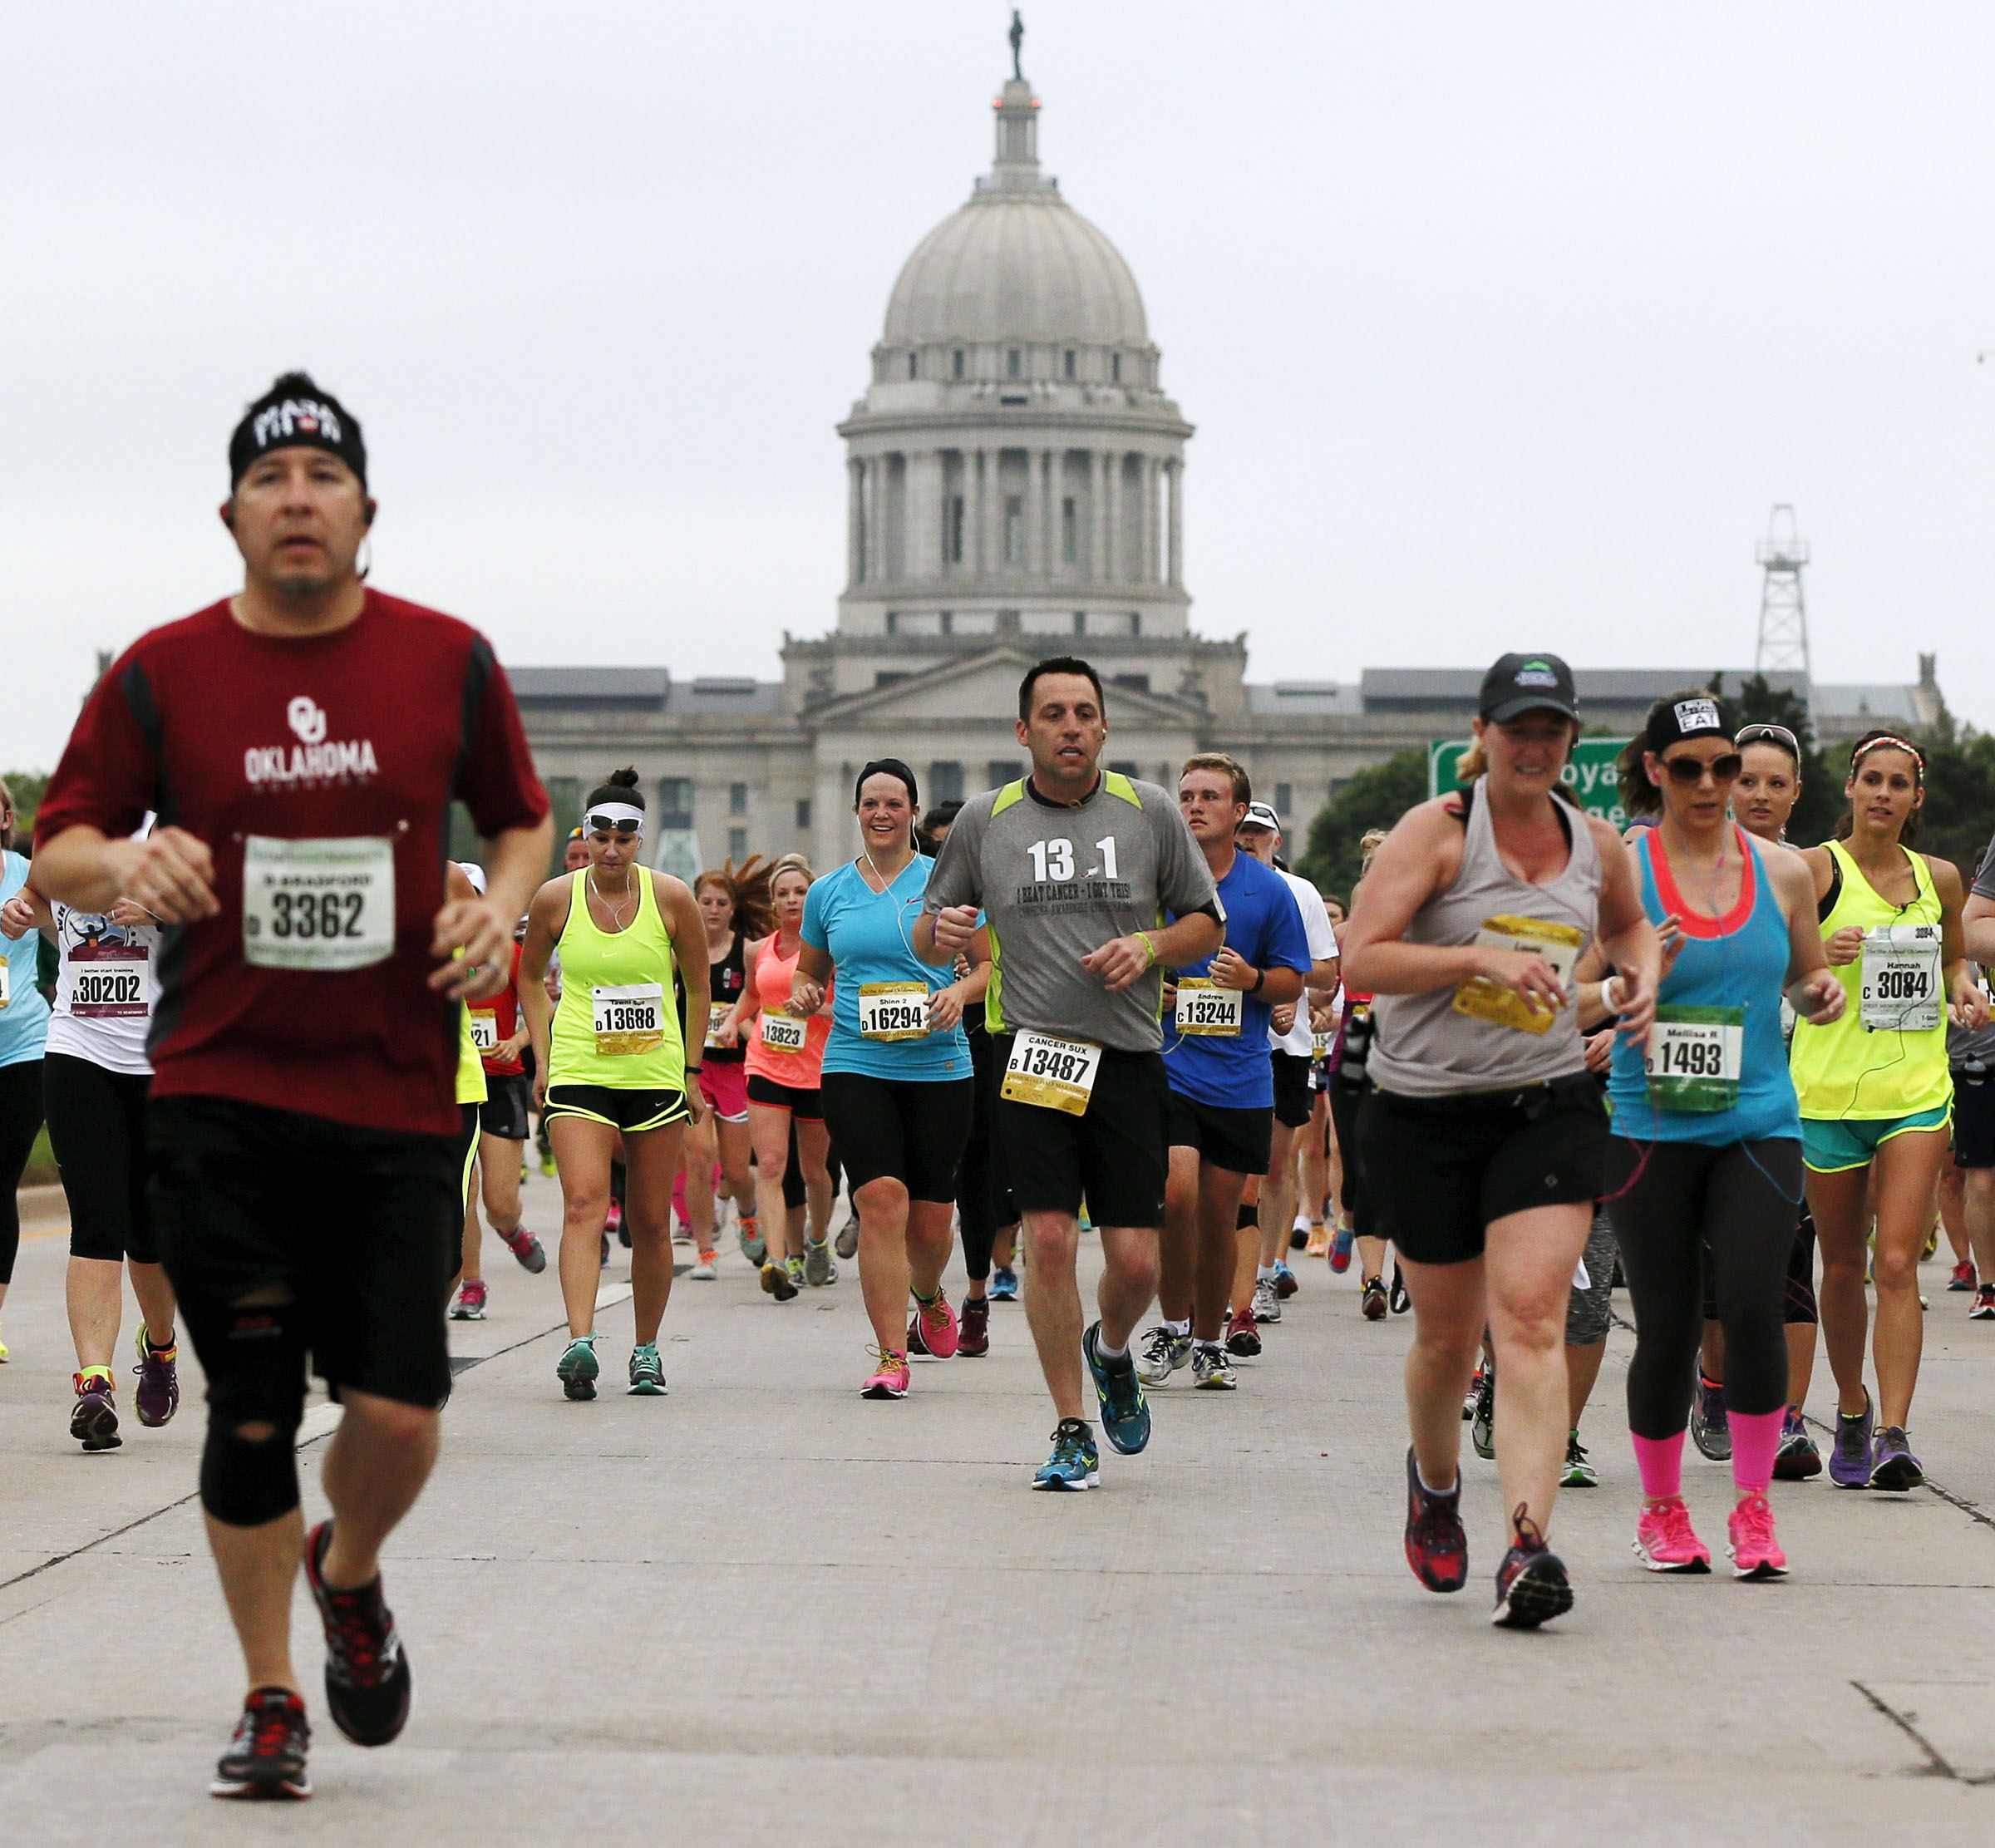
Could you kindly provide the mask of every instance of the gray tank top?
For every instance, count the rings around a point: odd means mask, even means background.
[[[1515,877],[1504,865],[1495,842],[1488,803],[1471,790],[1462,860],[1455,881],[1417,912],[1401,939],[1414,944],[1458,947],[1485,940],[1538,950],[1569,974],[1569,1001],[1540,1032],[1530,1028],[1547,1020],[1542,1011],[1532,1021],[1513,993],[1480,983],[1413,994],[1378,996],[1372,1004],[1374,1029],[1368,1073],[1380,1089],[1406,1096],[1432,1097],[1537,1084],[1583,1073],[1585,1057],[1569,973],[1594,934],[1602,877],[1598,850],[1584,815],[1564,807],[1571,839],[1567,865],[1554,880],[1536,885]]]

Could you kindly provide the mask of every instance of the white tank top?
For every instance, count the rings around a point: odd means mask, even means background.
[[[60,963],[46,1051],[83,1058],[106,1070],[129,1075],[150,1075],[145,1044],[157,993],[157,958],[161,933],[153,927],[134,928],[112,924],[106,917],[57,904],[53,906]]]

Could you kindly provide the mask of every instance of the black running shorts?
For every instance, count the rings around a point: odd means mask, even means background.
[[[503,1140],[524,1142],[530,1135],[530,1091],[525,1074],[487,1075],[488,1097],[480,1110],[480,1133]]]
[[[939,1081],[886,1080],[850,1072],[824,1073],[821,1092],[826,1126],[836,1144],[854,1194],[873,1180],[889,1178],[902,1182],[913,1200],[943,1204],[953,1201],[958,1167],[970,1132],[974,1089],[972,1078]]]
[[[543,1120],[577,1117],[610,1126],[626,1133],[640,1133],[686,1122],[690,1114],[683,1091],[670,1087],[618,1088],[586,1083],[564,1083],[548,1087]]]
[[[1273,1086],[1273,1113],[1276,1120],[1292,1130],[1303,1127],[1310,1120],[1313,1105],[1310,1077],[1312,1060],[1276,1047],[1270,1053]]]
[[[1203,1162],[1246,1175],[1264,1175],[1271,1161],[1273,1111],[1266,1107],[1244,1109],[1216,1106],[1173,1091],[1170,1094],[1167,1118],[1167,1143],[1172,1148],[1185,1147],[1197,1151]]]
[[[1961,1169],[1995,1168],[1995,1077],[1984,1076],[1977,1080],[1955,1067],[1953,1125],[1954,1164]]]
[[[1009,1178],[1012,1198],[1021,1212],[1055,1211],[1077,1216],[1084,1198],[1090,1219],[1096,1226],[1159,1227],[1161,1224],[1168,1165],[1166,1126],[1170,1093],[1160,1053],[1124,1052],[1104,1049],[1087,1111],[1081,1116],[998,1097],[993,1106],[1000,1171]],[[992,1036],[998,1083],[1012,1052],[1012,1035]]]
[[[746,1082],[748,1102],[789,1110],[794,1119],[807,1121],[822,1121],[824,1114],[820,1089],[796,1087],[784,1085],[760,1073],[750,1073]]]

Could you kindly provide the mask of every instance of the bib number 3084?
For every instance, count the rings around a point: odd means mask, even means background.
[[[1016,1035],[1000,1093],[1005,1099],[1079,1116],[1086,1113],[1098,1072],[1102,1050],[1100,1046],[1024,1030]]]
[[[1942,931],[1938,924],[1874,928],[1865,934],[1861,961],[1860,1018],[1863,1027],[1870,1031],[1931,1032],[1940,1023]]]
[[[244,842],[243,919],[244,960],[252,966],[319,972],[342,972],[375,966],[392,956],[395,939],[395,871],[392,841],[385,838],[357,837],[321,840],[283,840],[249,835]]]

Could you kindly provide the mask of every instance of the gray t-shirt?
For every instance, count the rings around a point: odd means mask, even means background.
[[[985,1011],[993,1033],[1031,1028],[1132,1052],[1160,1050],[1161,968],[1154,968],[1127,988],[1111,994],[1080,959],[1114,938],[1158,927],[1166,912],[1181,916],[1208,906],[1221,915],[1214,880],[1170,791],[1108,771],[1088,798],[1073,806],[1047,802],[1022,781],[967,802],[953,822],[925,890],[924,910],[931,915],[948,907],[973,904],[983,909],[993,939],[994,965]]]
[[[1949,1023],[1946,1037],[1949,1064],[1957,1069],[1972,1059],[1995,1067],[1995,1020],[1989,1026],[1978,1030],[1963,1029]],[[1992,839],[1978,869],[1970,889],[1974,894],[1995,900],[1995,839]],[[1988,983],[1985,970],[1980,974],[1985,988]]]

